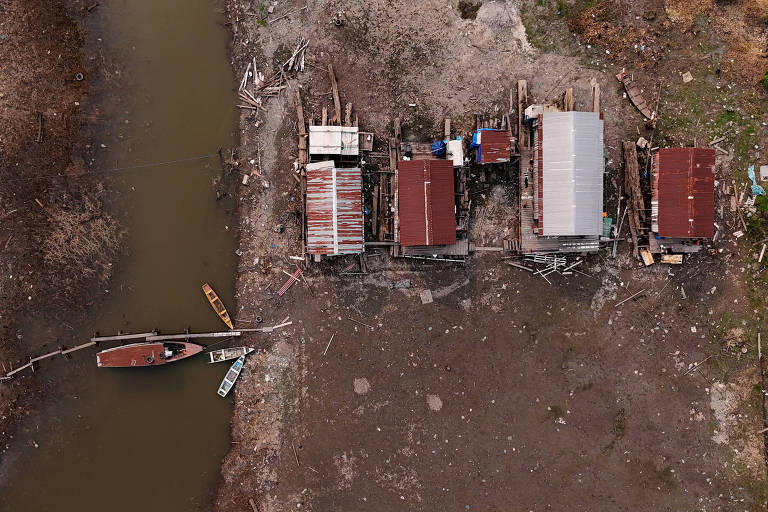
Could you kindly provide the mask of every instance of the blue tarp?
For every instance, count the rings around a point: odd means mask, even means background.
[[[751,190],[754,195],[766,195],[765,191],[763,187],[757,184],[754,168],[754,163],[748,167],[748,177],[752,180],[752,185]]]
[[[432,145],[431,149],[432,155],[436,157],[441,158],[445,157],[446,153],[446,147],[447,145],[445,141],[439,140],[441,141],[435,141]]]

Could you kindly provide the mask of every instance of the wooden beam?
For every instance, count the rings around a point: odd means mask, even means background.
[[[190,333],[166,335],[155,335],[146,337],[146,341],[158,341],[169,340],[186,339],[207,338],[230,337],[240,336],[242,332],[238,330],[234,331],[215,332],[209,333]]]
[[[31,361],[29,362],[33,363],[62,353],[61,349],[56,351],[52,352],[29,360]]]
[[[528,102],[527,95],[527,81],[523,80],[519,80],[517,83],[518,119],[518,137],[521,147],[528,147],[529,143],[527,131],[522,129],[524,121],[524,112]]]
[[[451,121],[450,118],[445,118],[444,127],[444,137],[446,140],[450,140],[451,125]]]
[[[295,93],[294,101],[297,111],[298,135],[299,164],[304,165],[308,162],[307,135],[301,97],[298,87]]]
[[[400,122],[400,118],[395,118],[394,123],[394,133],[397,144],[401,143],[402,137]]]
[[[564,93],[563,100],[563,107],[564,111],[574,111],[574,91],[572,87],[566,88]]]
[[[326,126],[328,123],[328,116],[327,107],[323,106],[322,108],[321,121],[321,126]]]
[[[92,342],[121,341],[126,340],[146,338],[150,336],[158,335],[156,331],[151,332],[132,334],[128,334],[112,336],[101,336],[93,337],[89,340]]]
[[[347,103],[345,106],[344,125],[348,127],[352,127],[352,103]]]
[[[591,81],[592,91],[592,112],[600,113],[600,86],[596,79],[593,78]]]
[[[338,86],[332,65],[333,64],[328,64],[328,69],[329,77],[331,82],[333,99],[334,100],[335,116],[335,120],[337,124],[341,125],[342,114],[341,113],[341,104],[339,94]]]
[[[377,239],[378,227],[378,210],[379,206],[378,201],[379,201],[378,184],[375,184],[373,188],[372,205],[371,216],[371,227],[372,235]]]
[[[90,341],[92,342],[85,343],[74,347],[69,349],[65,349],[60,352],[63,355],[65,355],[78,350],[96,345],[96,341]]]

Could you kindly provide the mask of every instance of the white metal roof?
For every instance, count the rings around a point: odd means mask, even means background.
[[[334,155],[355,156],[359,154],[359,142],[358,127],[332,126],[309,126],[309,153],[316,155]]]
[[[603,135],[603,122],[598,113],[586,112],[543,113],[542,124],[542,212],[543,236],[601,235],[602,231],[604,156]]]

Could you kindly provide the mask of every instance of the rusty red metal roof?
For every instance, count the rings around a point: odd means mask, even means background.
[[[510,143],[511,135],[509,131],[483,130],[480,133],[480,139],[479,164],[510,162]]]
[[[360,168],[335,168],[334,163],[328,161],[308,164],[306,174],[307,181],[306,202],[307,236],[307,252],[311,254],[334,255],[359,253],[364,251],[363,218],[361,193],[362,181]]]
[[[664,237],[689,238],[710,238],[714,236],[714,180],[715,150],[700,148],[666,148],[658,150],[654,165],[656,190],[654,190],[658,204],[658,235]]]
[[[425,160],[398,161],[398,179],[400,242],[402,246],[448,245],[456,243],[456,226],[453,164],[451,160],[425,159]]]

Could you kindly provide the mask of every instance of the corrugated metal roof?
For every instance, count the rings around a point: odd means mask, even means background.
[[[509,131],[483,130],[479,132],[480,145],[479,154],[479,163],[485,164],[490,163],[501,163],[510,161],[510,141],[511,135]]]
[[[654,198],[657,202],[658,214],[658,235],[665,237],[694,238],[710,238],[714,236],[714,180],[715,150],[700,148],[666,148],[658,151],[655,157]]]
[[[307,188],[306,194],[307,252],[311,254],[334,255],[359,253],[364,251],[363,217],[361,193],[362,181],[360,168],[335,168],[332,161],[308,164],[306,168]]]
[[[398,161],[398,179],[400,242],[402,246],[448,245],[456,243],[456,228],[453,166],[451,160],[424,159],[424,160]]]
[[[320,155],[335,155],[354,156],[359,154],[359,142],[358,127],[350,127],[330,125],[324,126],[317,126],[313,125],[309,127],[309,153]]]
[[[543,113],[541,120],[541,214],[540,222],[541,234],[545,236],[567,236],[598,235],[602,233],[604,153],[603,140],[603,122],[597,112],[569,112]]]

